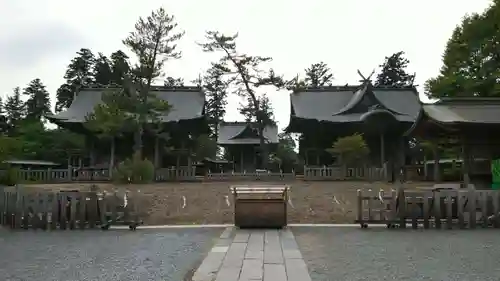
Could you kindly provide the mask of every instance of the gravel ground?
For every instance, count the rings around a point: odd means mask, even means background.
[[[211,247],[214,240],[224,229],[192,229],[138,230],[134,232],[119,230],[111,230],[106,232],[96,231],[72,231],[40,232],[30,231],[12,232],[0,229],[0,280],[11,281],[63,281],[118,280],[122,281],[135,280],[169,280],[182,281],[197,267]]]
[[[498,264],[500,257],[500,242],[498,229],[458,230],[389,230],[380,228],[363,230],[356,228],[312,228],[298,227],[293,229],[297,241],[308,266],[313,281],[353,281],[368,280],[372,281],[387,280],[406,280],[417,281],[422,280],[449,281],[453,280],[482,281],[500,281],[500,268]]]

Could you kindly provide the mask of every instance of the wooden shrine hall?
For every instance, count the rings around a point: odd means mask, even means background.
[[[291,106],[290,122],[287,131],[293,133],[300,133],[299,152],[305,160],[306,167],[318,167],[342,164],[326,150],[331,148],[336,139],[358,133],[362,134],[370,150],[370,154],[366,165],[374,167],[386,167],[392,171],[404,164],[406,151],[408,142],[404,134],[414,123],[420,111],[420,104],[416,88],[412,86],[406,87],[378,87],[373,85],[370,80],[363,77],[362,85],[353,86],[334,86],[300,89],[290,94]]]
[[[205,96],[200,87],[161,87],[153,86],[152,91],[157,97],[168,102],[173,107],[161,117],[161,130],[170,136],[166,138],[161,138],[150,132],[145,131],[143,141],[143,153],[149,159],[154,160],[155,167],[178,166],[191,166],[191,155],[190,151],[194,137],[206,131],[207,127],[204,114]],[[66,110],[46,117],[52,122],[61,127],[86,136],[88,155],[83,155],[86,160],[84,165],[92,167],[101,163],[109,163],[110,141],[102,140],[86,128],[85,124],[87,116],[93,112],[94,108],[102,102],[102,95],[104,91],[114,90],[112,88],[90,87],[81,90],[75,97],[70,107]],[[123,158],[132,156],[133,144],[133,133],[128,132],[121,135],[116,143],[116,163],[124,160]],[[167,149],[170,153],[166,154]]]
[[[224,148],[229,158],[226,158],[233,162],[233,170],[239,172],[254,172],[259,166],[261,162],[260,157],[260,140],[256,123],[238,122],[222,122],[219,127],[219,133],[217,141],[217,144]],[[267,145],[270,152],[274,150],[278,143],[278,130],[277,126],[266,126],[263,133]]]
[[[500,98],[489,98],[472,97],[468,98],[445,98],[433,104],[423,104],[414,125],[406,132],[407,136],[431,141],[442,146],[461,146],[463,181],[466,187],[469,182],[474,184],[476,188],[491,188],[492,182],[491,161],[500,158]],[[435,164],[434,169],[434,178],[439,181],[440,168]],[[437,160],[440,156],[436,150]]]

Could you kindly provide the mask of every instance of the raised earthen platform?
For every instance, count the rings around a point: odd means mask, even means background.
[[[197,281],[311,281],[306,264],[303,259],[292,232],[288,229],[280,230],[242,230],[232,227],[228,227],[222,234],[216,244],[212,249],[194,274],[192,280]]]

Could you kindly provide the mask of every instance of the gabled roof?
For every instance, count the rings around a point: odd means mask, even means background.
[[[316,88],[307,88],[299,92],[291,93],[291,106],[292,118],[309,119],[339,123],[350,122],[359,122],[364,115],[374,109],[380,110],[382,109],[393,114],[396,120],[403,122],[412,122],[417,118],[420,108],[420,104],[417,91],[414,87],[403,87],[399,88],[385,87],[375,87],[368,83],[357,86],[335,86]]]
[[[156,94],[159,98],[168,102],[173,107],[168,113],[161,117],[163,122],[174,122],[182,120],[186,120],[199,118],[203,116],[204,112],[205,96],[199,87],[178,87],[174,88],[160,87],[153,87],[152,92]],[[56,121],[68,123],[80,123],[84,122],[88,114],[92,113],[96,105],[101,103],[102,92],[113,90],[112,88],[87,88],[81,90],[67,110],[47,117]]]
[[[433,104],[422,104],[422,106],[417,119],[409,130],[404,135],[449,135],[450,132],[461,132],[462,125],[481,125],[479,132],[483,131],[486,134],[490,133],[487,127],[494,125],[493,131],[497,131],[500,124],[500,98],[488,98],[473,97],[469,98],[445,98]]]
[[[500,124],[500,98],[485,98],[474,97],[470,98],[447,98],[433,104],[426,104],[422,105],[422,114],[424,114],[432,120],[441,123],[458,123],[481,124]]]
[[[219,125],[218,138],[217,143],[220,145],[243,144],[259,144],[260,142],[257,129],[255,123],[239,122],[224,122]],[[278,130],[277,126],[267,126],[264,130],[264,136],[266,140],[270,143],[278,143]]]

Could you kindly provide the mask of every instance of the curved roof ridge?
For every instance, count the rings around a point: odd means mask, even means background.
[[[367,91],[369,84],[370,83],[365,83],[361,88],[356,91],[349,102],[341,109],[337,112],[332,115],[338,115],[344,113],[352,108],[361,101]]]
[[[237,132],[237,133],[227,139],[230,139],[231,140],[236,138],[242,134],[246,129],[247,131],[247,128],[250,128],[251,130],[250,123],[246,123],[245,126],[242,126],[242,129]],[[243,125],[245,124],[240,124]]]

